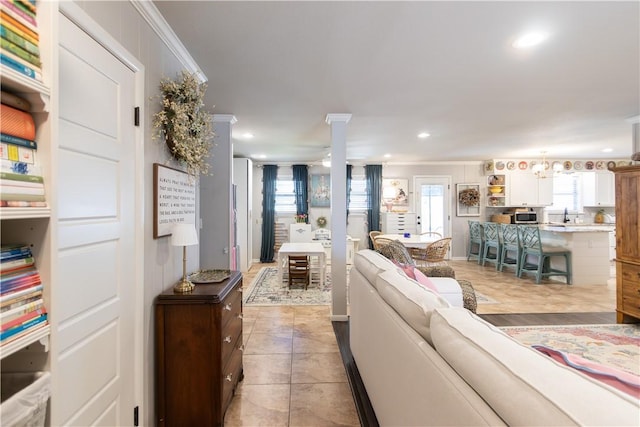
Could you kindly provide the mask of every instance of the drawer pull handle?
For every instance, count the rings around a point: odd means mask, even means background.
[[[226,304],[224,307],[224,310],[231,311],[232,307],[233,306],[229,303],[230,304]]]
[[[225,380],[229,382],[232,382],[233,374],[234,373],[231,373],[225,376]]]
[[[243,320],[243,314],[241,313],[239,313],[237,317],[239,318],[237,319]]]
[[[245,348],[245,345],[243,344],[239,346],[238,349],[239,351],[243,352]]]
[[[227,343],[231,343],[231,336],[227,336],[222,340]]]

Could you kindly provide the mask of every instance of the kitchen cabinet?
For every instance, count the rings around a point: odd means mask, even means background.
[[[487,176],[487,206],[492,207],[502,207],[507,206],[506,201],[506,176],[501,174],[495,174]]]
[[[583,206],[610,207],[615,206],[615,175],[609,171],[600,171],[596,172],[584,172],[581,174],[582,178],[583,194]]]
[[[222,426],[225,414],[238,384],[243,378],[242,353],[244,349],[242,334],[242,275],[238,272],[231,272],[231,276],[221,283],[207,284],[197,284],[191,293],[176,294],[171,290],[160,294],[156,301],[156,390],[157,404],[156,409],[159,426]]]
[[[552,177],[542,178],[538,178],[535,174],[526,172],[520,173],[512,173],[509,177],[509,184],[507,188],[507,206],[524,206],[528,207],[537,206],[547,206],[552,204],[553,200],[553,181]]]

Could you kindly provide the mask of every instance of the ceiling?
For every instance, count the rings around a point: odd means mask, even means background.
[[[544,150],[548,158],[629,158],[632,152],[632,117],[640,115],[640,2],[538,2],[481,2],[319,1],[283,2],[155,1],[154,3],[208,78],[206,103],[214,114],[234,114],[239,121],[233,126],[234,155],[245,157],[266,156],[260,162],[318,162],[331,148],[330,126],[325,123],[327,113],[349,113],[353,115],[347,126],[347,159],[354,164],[482,160],[496,158],[538,158]],[[534,28],[547,32],[548,40],[529,50],[517,50],[510,45],[517,36]],[[417,138],[419,132],[429,132],[430,138]],[[243,137],[246,132],[255,135],[251,140]]]

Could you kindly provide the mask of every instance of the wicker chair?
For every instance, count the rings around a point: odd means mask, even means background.
[[[440,265],[447,265],[446,260],[452,238],[442,238],[430,244],[424,249],[412,248],[411,255],[417,265],[421,266]]]
[[[419,260],[423,259],[425,256],[425,248],[408,247],[409,251],[414,259]],[[420,234],[420,236],[428,236],[436,240],[442,239],[443,237],[440,233],[432,231],[428,231],[430,232],[425,232]]]
[[[382,232],[380,231],[370,231],[369,234],[369,238],[371,243],[371,247],[372,247],[375,249],[374,239],[378,236],[382,234]]]
[[[395,241],[387,238],[377,237],[373,239],[373,245],[375,250],[378,251],[381,247],[389,244],[389,243]]]

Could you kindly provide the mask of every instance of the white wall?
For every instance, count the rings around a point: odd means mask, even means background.
[[[159,81],[165,77],[174,78],[184,67],[128,1],[77,1],[76,3],[102,27],[145,66],[145,105],[141,106],[141,116],[145,129],[145,163],[144,172],[145,200],[144,251],[145,255],[144,278],[144,367],[143,402],[140,402],[141,412],[140,425],[155,425],[154,395],[154,341],[153,305],[155,296],[171,287],[182,276],[182,249],[170,246],[168,237],[153,239],[153,163],[159,163],[176,168],[181,168],[171,157],[164,144],[151,140],[152,130],[152,115],[159,110],[157,98],[149,99],[159,94]],[[199,268],[199,246],[190,246],[188,250],[188,271],[193,271]]]

